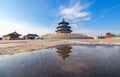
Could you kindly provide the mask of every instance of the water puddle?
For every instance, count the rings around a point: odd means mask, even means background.
[[[28,52],[10,55],[1,55],[0,58],[0,77],[120,77],[120,46],[114,45],[73,45],[62,45],[52,48],[51,48],[39,50],[32,52]]]

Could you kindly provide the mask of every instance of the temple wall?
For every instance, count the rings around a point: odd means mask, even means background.
[[[18,40],[19,38],[19,36],[5,36],[4,35],[3,40]]]
[[[5,36],[4,35],[3,40],[10,40],[10,36]]]
[[[46,39],[94,39],[94,38],[86,35],[78,34],[50,34],[52,35],[48,35],[42,38]]]

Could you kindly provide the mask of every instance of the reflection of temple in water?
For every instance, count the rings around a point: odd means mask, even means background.
[[[59,55],[63,60],[64,62],[66,58],[70,56],[69,54],[71,51],[72,47],[67,45],[65,45],[61,46],[63,45],[57,47],[57,53],[59,53]]]

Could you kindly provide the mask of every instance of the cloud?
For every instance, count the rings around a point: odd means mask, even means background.
[[[38,25],[40,26],[31,24],[23,23],[15,22],[7,20],[0,20],[0,36],[5,35],[8,33],[10,33],[16,31],[19,33],[23,35],[25,35],[29,33],[34,33],[40,35],[42,35],[48,33],[53,32],[53,28],[47,28],[43,26]],[[37,28],[37,26],[38,26],[38,27]]]
[[[78,2],[73,4],[72,5],[71,3],[69,7],[67,7],[61,6],[60,9],[60,14],[61,16],[66,18],[67,19],[72,20],[80,18],[89,17],[90,16],[90,12],[86,11],[85,11],[90,5],[91,4],[87,4],[83,6],[79,4],[81,3]]]
[[[69,2],[67,6],[63,5],[65,6],[61,5],[59,8],[59,14],[62,18],[63,17],[70,22],[70,26],[71,26],[74,33],[74,31],[78,33],[80,32],[81,34],[81,32],[84,33],[89,33],[88,29],[85,29],[82,27],[81,26],[85,25],[85,22],[90,21],[92,19],[91,12],[88,11],[89,8],[92,4],[92,2],[88,2],[83,4],[82,1],[83,0],[76,0],[78,1],[74,0],[69,0]]]
[[[73,23],[78,23],[76,22],[83,23],[85,21],[90,21],[92,19],[90,15],[89,17],[80,18],[72,20]]]

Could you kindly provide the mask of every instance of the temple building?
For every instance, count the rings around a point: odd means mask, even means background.
[[[36,34],[28,34],[22,37],[24,38],[22,39],[27,40],[34,40],[38,37],[40,37]]]
[[[47,39],[96,39],[94,37],[83,34],[77,33],[72,33],[71,26],[70,28],[68,21],[67,23],[63,17],[63,20],[57,24],[59,25],[57,26],[55,32],[57,33],[51,34],[47,34],[42,36],[42,38]]]
[[[0,39],[1,40],[2,40],[1,36]]]
[[[16,31],[14,32],[3,36],[3,40],[19,40],[21,38],[18,38],[22,35],[20,33],[19,35]]]
[[[105,38],[107,39],[111,38],[111,33],[108,32],[108,34],[107,32]]]
[[[67,34],[72,32],[72,30],[70,30],[71,28],[69,25],[68,27],[69,23],[64,20],[64,17],[63,20],[60,22],[58,24],[57,31],[56,29],[57,34],[66,34],[67,32]]]

